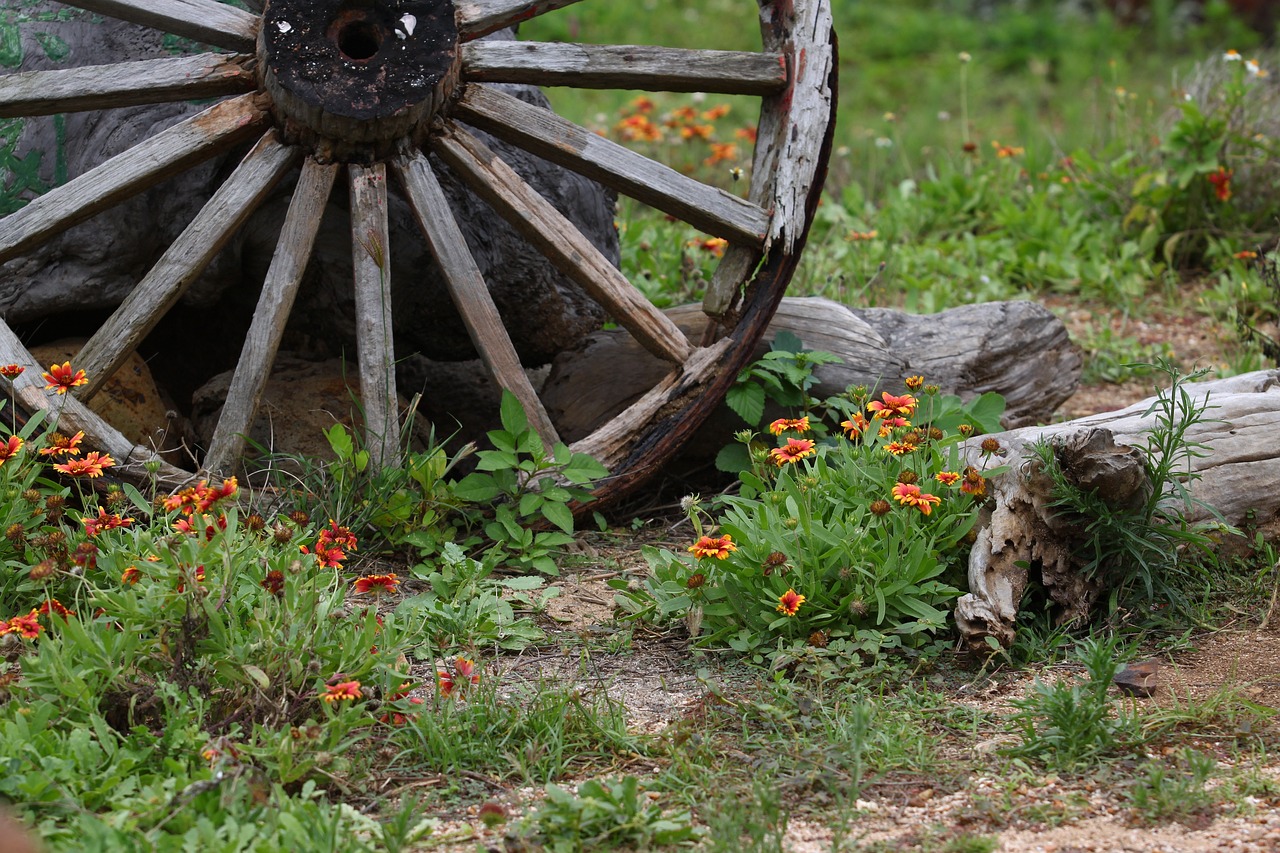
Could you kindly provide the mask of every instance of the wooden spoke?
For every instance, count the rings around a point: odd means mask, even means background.
[[[204,460],[204,468],[212,472],[231,473],[244,450],[245,440],[261,402],[288,318],[314,245],[319,226],[339,168],[336,164],[322,165],[310,157],[305,162],[287,214],[227,396]]]
[[[142,464],[150,461],[158,465],[154,476],[167,487],[173,486],[190,477],[188,473],[165,462],[152,450],[136,445],[76,398],[53,394],[45,390],[41,374],[46,368],[38,364],[7,324],[0,320],[0,363],[21,365],[26,370],[14,380],[0,379],[0,386],[10,383],[15,403],[27,412],[51,409],[56,413],[58,428],[68,435],[83,430],[92,448],[110,455],[116,463],[116,470],[134,468],[142,480]]]
[[[254,51],[257,34],[258,16],[232,6],[210,0],[62,0],[68,5],[192,39],[196,41],[240,52],[250,53]]]
[[[353,263],[355,286],[355,316],[361,397],[365,427],[365,445],[375,466],[392,466],[398,461],[399,429],[398,397],[395,381],[390,278],[389,231],[385,165],[378,163],[368,167],[351,164],[348,169],[349,176]]]
[[[490,294],[427,158],[418,152],[411,158],[402,156],[392,161],[392,166],[404,188],[406,197],[432,252],[444,273],[448,288],[475,347],[497,385],[512,392],[521,403],[536,431],[549,446],[559,442],[557,433],[523,367]]]
[[[222,96],[252,91],[256,85],[255,75],[244,66],[249,57],[208,54],[53,70],[25,72],[0,77],[0,117],[31,116]]]
[[[63,185],[51,190],[0,221],[0,262],[11,259],[53,235],[197,163],[250,138],[267,121],[267,113],[261,108],[255,95],[247,94],[218,104],[167,129],[125,151]]]
[[[77,396],[85,400],[92,397],[153,328],[226,243],[238,227],[248,218],[288,169],[296,165],[300,149],[280,144],[274,131],[268,131],[137,286],[84,346],[78,357],[79,366],[87,372],[88,384],[80,388]]]
[[[769,227],[770,215],[759,206],[717,188],[702,183],[606,139],[554,114],[485,85],[468,85],[454,112],[454,116],[495,136],[613,188],[715,236],[760,246]]]
[[[469,80],[599,89],[611,88],[653,91],[702,92],[731,95],[768,95],[779,91],[786,85],[786,61],[781,54],[708,50],[688,50],[647,46],[568,44],[515,41],[475,41],[462,48],[464,78]]]
[[[536,17],[542,14],[574,4],[580,0],[453,0],[459,33],[464,41],[474,39]]]
[[[651,353],[680,364],[690,356],[692,348],[680,329],[631,285],[628,281],[570,221],[477,139],[454,125],[445,125],[431,140],[434,149],[469,185],[558,267],[585,289]]]

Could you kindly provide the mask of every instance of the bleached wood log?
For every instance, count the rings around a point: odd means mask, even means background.
[[[475,39],[493,32],[517,25],[538,15],[574,4],[580,0],[455,0],[454,5],[458,29],[463,40]]]
[[[1036,579],[1059,608],[1058,620],[1063,623],[1086,617],[1104,589],[1082,573],[1082,530],[1049,506],[1053,498],[1050,479],[1041,470],[1032,448],[1040,438],[1054,443],[1064,475],[1114,505],[1142,498],[1149,487],[1141,451],[1159,422],[1156,395],[1126,408],[1042,427],[1030,427],[990,436],[1002,445],[999,457],[984,456],[976,439],[966,446],[968,462],[980,469],[1002,464],[1010,469],[989,481],[992,507],[981,523],[968,565],[969,592],[956,603],[956,622],[965,641],[976,649],[985,648],[985,637],[992,636],[1007,648],[1015,636],[1017,612],[1029,580]],[[1264,523],[1280,512],[1280,492],[1271,486],[1280,478],[1280,370],[1266,370],[1220,380],[1184,385],[1191,401],[1208,404],[1204,419],[1187,430],[1186,441],[1201,447],[1185,461],[1193,503],[1182,509],[1190,521],[1222,520],[1237,525],[1250,516]]]

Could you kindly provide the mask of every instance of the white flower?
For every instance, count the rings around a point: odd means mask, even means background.
[[[1242,61],[1242,57],[1240,53],[1233,49],[1228,49],[1223,55],[1223,61],[1229,62]]]
[[[963,51],[958,54],[958,58],[961,63],[969,63],[973,57],[967,51]]]
[[[1262,78],[1268,76],[1268,72],[1262,68],[1256,59],[1250,59],[1245,62],[1245,67],[1250,76],[1257,78]]]
[[[877,148],[886,149],[893,147],[893,142],[891,139],[882,136],[875,139],[874,143]]]

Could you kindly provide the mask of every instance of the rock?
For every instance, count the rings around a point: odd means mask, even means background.
[[[113,374],[89,403],[89,407],[133,442],[143,447],[157,450],[166,461],[179,465],[189,464],[191,460],[188,452],[189,426],[187,420],[181,416],[157,385],[146,362],[135,353]],[[75,363],[75,358],[86,339],[64,339],[32,347],[31,352],[42,365],[67,362]]]
[[[1128,665],[1113,677],[1113,683],[1123,692],[1129,695],[1146,698],[1152,696],[1156,691],[1158,684],[1159,661],[1155,659],[1151,659],[1142,662]]]

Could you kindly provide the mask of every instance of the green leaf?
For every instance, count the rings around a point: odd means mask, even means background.
[[[257,683],[259,687],[265,690],[270,686],[270,680],[266,673],[259,667],[251,664],[245,664],[243,667],[244,672]]]
[[[573,533],[574,527],[574,521],[573,514],[565,504],[548,502],[542,505],[541,512],[544,518],[561,529],[567,534]]]
[[[451,490],[456,497],[462,500],[474,503],[484,503],[495,499],[501,493],[493,477],[479,473],[473,473],[452,485]]]
[[[519,400],[510,390],[504,389],[502,398],[500,415],[502,424],[505,430],[513,434],[518,434],[527,431],[529,427],[526,414]]]
[[[803,351],[803,342],[798,336],[789,331],[781,331],[775,337],[771,345],[771,352],[776,353],[782,352],[789,353],[797,353]]]
[[[739,384],[731,387],[726,395],[725,403],[751,426],[758,426],[764,413],[765,389],[755,382],[746,384]]]
[[[737,442],[733,442],[722,448],[716,456],[715,463],[717,470],[727,473],[734,474],[749,470],[751,466],[750,453],[744,444]]]

